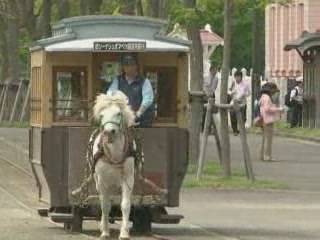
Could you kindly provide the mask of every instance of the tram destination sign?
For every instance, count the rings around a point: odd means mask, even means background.
[[[146,49],[146,42],[144,41],[140,41],[138,42],[94,42],[94,51],[102,51],[109,52],[107,51],[114,52],[118,52],[137,51],[145,51]]]

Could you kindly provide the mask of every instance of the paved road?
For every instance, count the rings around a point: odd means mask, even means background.
[[[227,240],[235,239],[248,240],[267,240],[271,239],[280,240],[294,239],[299,240],[320,239],[320,224],[318,220],[320,213],[320,187],[318,182],[320,169],[320,145],[289,139],[275,138],[274,155],[279,161],[268,163],[257,160],[260,136],[249,135],[249,141],[254,170],[258,178],[280,181],[289,184],[293,190],[287,191],[242,191],[202,189],[186,189],[181,192],[181,207],[174,209],[170,212],[184,214],[185,218],[180,225],[155,225],[154,233],[160,235],[159,239],[170,239],[189,240],[193,239],[206,240],[222,239]],[[15,240],[28,239],[71,239],[75,236],[66,234],[61,228],[37,217],[12,199],[0,189],[0,240],[6,239],[13,234],[17,234]],[[0,186],[32,209],[38,206],[34,199],[36,192],[32,187],[33,179],[26,174],[18,173],[15,168],[0,159]],[[231,136],[232,152],[232,168],[243,168],[243,162],[239,138]],[[87,235],[76,235],[78,239],[90,239],[98,234],[96,226],[89,225],[85,226]],[[213,138],[208,140],[211,146],[208,150],[207,159],[217,160]]]
[[[36,213],[36,209],[42,205],[37,201],[37,190],[35,181],[27,168],[19,166],[19,162],[15,160],[11,161],[2,157],[5,150],[0,145],[0,240],[29,240],[33,239],[42,240],[65,240],[74,239],[81,240],[98,239],[99,233],[98,223],[93,221],[84,223],[84,229],[83,234],[71,234],[64,231],[62,225],[49,222],[47,218],[40,218]],[[196,238],[203,240],[233,240],[233,238],[225,237],[213,231],[209,231],[199,228],[190,227],[189,224],[183,224],[166,226],[154,225],[154,236],[133,236],[132,239],[141,240],[191,240]],[[119,224],[112,224],[112,239],[117,239],[118,234]]]
[[[320,176],[319,174],[320,170],[320,145],[315,143],[277,137],[274,138],[273,157],[278,160],[275,162],[263,162],[258,159],[261,140],[261,136],[249,134],[248,137],[248,142],[250,149],[254,174],[259,178],[274,180],[288,184],[293,190],[320,191],[320,184],[318,184]],[[243,154],[239,137],[230,136],[231,148],[231,163],[233,168],[244,168]],[[207,161],[218,161],[215,140],[210,136],[208,143],[208,148],[206,158]]]
[[[180,208],[174,211],[182,212],[185,216],[185,223],[204,228],[205,230],[212,231],[242,240],[312,240],[320,239],[320,223],[319,219],[320,213],[320,193],[311,192],[293,191],[242,191],[220,190],[209,190],[189,189],[182,192],[182,200]]]
[[[14,143],[21,147],[25,149],[28,149],[29,135],[29,129],[27,128],[1,128],[0,126],[0,138],[5,141],[9,141],[12,143]]]

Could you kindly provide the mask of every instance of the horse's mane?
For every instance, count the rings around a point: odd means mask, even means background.
[[[98,121],[100,120],[101,116],[101,112],[112,105],[116,104],[120,109],[123,114],[125,122],[125,123],[128,127],[133,125],[135,120],[135,116],[133,111],[132,111],[130,106],[128,104],[128,99],[125,94],[120,91],[114,91],[112,95],[103,94],[99,94],[96,99],[95,104],[93,108],[93,112],[94,118]]]

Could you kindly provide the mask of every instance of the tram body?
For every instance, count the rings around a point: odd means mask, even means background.
[[[170,216],[166,214],[165,207],[179,207],[179,192],[188,167],[188,141],[187,118],[188,90],[188,64],[189,42],[166,37],[160,34],[165,22],[149,18],[122,16],[82,16],[63,20],[53,27],[53,37],[37,41],[31,48],[31,69],[30,124],[30,160],[39,190],[39,200],[48,203],[48,210],[39,210],[40,215],[48,215],[53,220],[77,228],[75,222],[81,222],[87,217],[95,216],[98,202],[93,200],[89,207],[96,210],[82,209],[79,201],[71,196],[72,191],[78,188],[86,173],[86,155],[88,139],[93,130],[91,109],[96,96],[101,92],[105,92],[112,79],[120,72],[119,58],[123,52],[137,52],[139,61],[139,71],[150,80],[154,88],[156,112],[153,126],[149,128],[141,128],[142,142],[145,158],[145,176],[160,187],[168,190],[168,194],[164,197],[155,196],[149,189],[134,189],[133,206],[141,206],[152,211],[150,222],[167,223],[178,223],[181,216]],[[119,206],[120,195],[114,194],[113,203],[115,207]],[[94,185],[89,190],[94,196]]]

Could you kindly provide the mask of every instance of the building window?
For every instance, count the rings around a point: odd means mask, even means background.
[[[54,121],[59,122],[64,121],[71,122],[88,121],[88,100],[87,87],[88,83],[87,76],[87,71],[85,67],[55,67],[53,70],[53,115]]]

